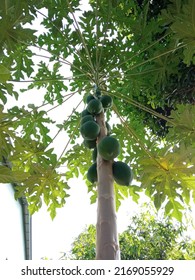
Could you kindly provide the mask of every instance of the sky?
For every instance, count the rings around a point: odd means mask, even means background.
[[[52,221],[48,212],[44,204],[43,205],[39,212],[35,213],[32,218],[32,239],[33,249],[32,247],[33,260],[39,260],[45,257],[56,260],[62,256],[64,252],[68,252],[75,237],[76,237],[90,224],[96,224],[97,204],[90,204],[90,197],[87,192],[87,188],[81,178],[77,179],[71,179],[70,184],[71,188],[69,192],[70,196],[67,200],[66,204],[62,209],[58,209],[56,218]],[[140,210],[140,206],[144,201],[148,201],[150,200],[143,196],[139,204],[134,203],[130,198],[124,200],[117,214],[118,227],[118,231],[121,232],[125,230],[129,223],[130,217],[139,212]],[[54,110],[49,112],[49,116],[55,119],[57,123],[62,123],[71,113],[74,107],[78,102],[78,100],[71,98],[70,100]],[[40,99],[43,94],[43,90],[33,90],[22,93],[18,101],[10,99],[9,108],[14,104],[21,106],[28,103],[33,103],[40,106]],[[62,152],[63,148],[66,144],[67,139],[65,134],[60,133],[55,142],[55,151],[59,154]],[[71,76],[67,68],[66,70],[66,77]],[[22,86],[17,84],[16,88],[20,88]]]

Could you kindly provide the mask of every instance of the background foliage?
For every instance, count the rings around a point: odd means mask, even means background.
[[[121,260],[166,260],[170,259],[177,260],[195,260],[194,248],[195,250],[195,241],[186,235],[186,228],[179,223],[173,224],[170,218],[159,218],[152,207],[146,206],[141,210],[139,215],[134,216],[130,219],[128,228],[118,236],[121,250]],[[71,252],[64,258],[80,260],[88,260],[95,259],[95,236],[96,230],[94,225],[90,225],[81,233],[78,236],[73,242]],[[190,225],[190,221],[188,225]]]

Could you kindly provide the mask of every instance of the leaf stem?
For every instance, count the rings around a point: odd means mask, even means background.
[[[13,82],[20,83],[18,82],[25,83],[38,83],[47,82],[51,82],[62,81],[71,80],[75,77],[87,76],[85,75],[87,74],[79,74],[81,75],[77,75],[73,77],[73,76],[62,78],[52,79],[54,78],[42,79],[22,80],[10,80],[8,81]],[[87,79],[86,81],[88,81]]]
[[[50,20],[48,16],[47,16],[38,10],[36,8],[35,10],[49,21],[56,29],[60,34],[61,35],[63,39],[67,41],[67,39],[64,35],[62,31]],[[87,62],[80,54],[76,49],[75,47],[74,52],[74,54],[78,55],[78,57],[80,57],[85,64],[90,67],[90,66]]]
[[[99,37],[99,33],[98,18],[98,0],[96,2],[95,16],[96,28],[96,73],[95,82],[98,87],[99,76],[99,72],[98,59],[99,50],[98,45]]]
[[[75,65],[64,58],[60,56],[59,55],[57,60],[59,63],[59,59],[61,59],[61,61],[60,62],[67,65],[72,67],[76,69],[87,76],[93,83],[93,80],[91,78],[90,73],[88,73],[79,68],[80,67],[75,66]],[[55,56],[57,55],[48,50],[42,47],[38,46],[35,44],[29,44],[16,38],[11,34],[10,33],[10,37],[11,37],[15,40],[29,47],[39,48],[37,49],[44,51],[45,51],[51,54],[51,55],[55,55]]]
[[[63,127],[61,127],[52,139],[52,140],[45,149],[45,151],[52,142],[53,144],[53,142],[59,134],[60,133],[63,128],[64,130],[64,128],[67,124],[69,120],[75,112],[80,105],[82,101],[78,103],[78,105],[74,108],[72,112],[67,119]],[[64,153],[63,151],[62,155]]]
[[[174,121],[171,119],[159,113],[152,109],[151,109],[144,105],[136,101],[129,97],[122,94],[120,94],[120,95],[115,92],[116,93],[108,92],[104,90],[104,92],[106,92],[111,95],[122,99],[129,103],[130,104],[131,104],[137,107],[142,110],[147,112],[161,119],[163,119],[170,123],[170,124],[175,125]]]
[[[78,34],[81,40],[81,42],[82,42],[86,53],[88,57],[92,72],[93,72],[93,73],[95,77],[95,70],[91,59],[91,55],[90,54],[84,38],[80,29],[79,25],[72,9],[70,4],[69,0],[66,0],[68,6],[72,15],[74,22],[77,25],[75,26],[74,24],[75,30]]]
[[[18,116],[14,121],[12,120],[6,122],[6,124],[4,120],[3,123],[2,121],[3,125],[1,125],[0,126],[1,127],[7,126],[8,125],[27,116],[31,114],[32,112],[37,110],[41,108],[50,104],[49,102],[45,103],[43,102],[41,105],[34,108],[30,111],[24,115]],[[72,93],[68,94],[67,93],[64,97],[65,98],[67,98],[63,103],[69,99],[69,98],[66,97],[70,96],[70,97],[79,92],[79,90],[76,91]],[[54,102],[57,101],[62,98],[61,96],[59,99],[59,97],[55,99]],[[88,88],[88,89],[92,89],[90,88],[92,87]],[[1,121],[0,123],[1,124]]]
[[[136,141],[142,150],[146,153],[148,157],[154,161],[159,166],[165,170],[166,170],[154,156],[140,140],[138,136],[137,136],[135,132],[120,115],[117,109],[116,105],[113,105],[113,109],[116,114],[120,120],[121,122],[124,126],[126,130],[129,135],[133,136],[133,137]]]
[[[110,19],[111,14],[110,7],[110,1],[109,3],[109,7],[107,19],[106,23],[103,27],[103,32],[102,30],[103,34],[103,41],[101,45],[100,53],[98,62],[97,66],[97,70],[99,73],[99,69],[101,62],[103,51],[103,47],[105,43],[106,39],[106,33],[108,28],[108,24]],[[105,25],[105,29],[104,27]]]
[[[127,63],[127,62],[132,60],[134,58],[141,54],[155,45],[163,39],[167,37],[170,34],[168,33],[166,34],[162,37],[160,38],[152,44],[148,46],[140,51],[138,51],[131,57],[125,61],[122,62],[117,65],[117,67],[123,66],[122,65]],[[111,68],[106,71],[106,73],[110,73],[114,68],[114,67]],[[149,61],[145,61],[146,64]],[[103,78],[107,75],[105,75],[101,78]],[[131,67],[130,71],[132,69]]]
[[[75,128],[72,132],[71,136],[68,141],[59,157],[57,161],[57,163],[55,167],[54,166],[54,170],[56,168],[58,163],[62,157],[71,141],[73,137],[76,130],[78,129],[80,122],[78,122],[77,126]],[[78,104],[77,106],[73,111],[71,115],[72,116],[73,114],[83,101],[82,99]]]

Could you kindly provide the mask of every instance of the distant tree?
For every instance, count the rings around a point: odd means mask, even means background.
[[[133,217],[129,226],[127,230],[123,232],[120,236],[121,255],[121,259],[126,260],[132,259],[147,260],[158,260],[175,259],[179,260],[190,259],[195,259],[195,241],[193,241],[188,237],[184,237],[183,235],[185,232],[185,227],[181,225],[173,225],[172,221],[168,218],[159,221],[156,217],[152,216],[148,213],[142,213],[141,215]]]
[[[95,251],[95,241],[96,229],[94,225],[89,225],[82,233],[78,235],[78,236],[75,240],[72,245],[71,256],[72,254],[71,258],[81,260],[90,260],[95,259],[96,252]]]
[[[130,221],[130,224],[127,229],[119,235],[119,240],[121,251],[121,260],[164,260],[168,259],[179,260],[186,260],[195,259],[195,241],[184,235],[187,228],[179,223],[173,224],[170,218],[158,219],[156,215],[150,211],[143,212],[139,215],[133,216]],[[88,260],[95,259],[95,234],[96,230],[94,225],[89,225],[75,240],[72,245],[70,258],[78,260]]]

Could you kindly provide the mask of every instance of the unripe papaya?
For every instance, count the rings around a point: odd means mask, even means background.
[[[95,91],[95,96],[98,98],[100,98],[101,94],[101,91],[98,87]]]
[[[81,117],[83,117],[87,115],[91,115],[89,111],[86,109],[84,109],[81,113]]]
[[[131,168],[125,163],[121,161],[116,161],[118,162],[114,162],[112,166],[114,180],[115,180],[117,184],[124,186],[128,186],[130,185],[132,180],[133,180],[133,174]]]
[[[86,99],[86,103],[88,104],[91,100],[95,99],[95,97],[93,95],[89,94]]]
[[[92,164],[89,168],[87,173],[87,177],[88,181],[90,181],[93,185],[93,183],[97,182],[97,164],[96,162]]]
[[[83,143],[84,143],[85,147],[89,148],[90,149],[94,149],[96,146],[96,139],[94,140],[87,140],[85,139]]]
[[[98,144],[97,148],[99,153],[103,159],[108,160],[112,160],[118,156],[120,152],[120,146],[118,140],[113,137],[109,136],[105,136],[107,137],[102,138]]]
[[[92,153],[92,158],[93,162],[96,162],[97,160],[97,147],[95,147]]]
[[[102,96],[101,96],[100,100],[104,109],[107,109],[112,107],[113,103],[112,97],[108,95],[104,95]]]
[[[83,138],[87,140],[95,140],[98,136],[100,132],[100,126],[94,121],[88,121],[86,122],[80,127],[80,131]]]
[[[87,108],[88,112],[89,112],[93,115],[97,115],[101,113],[103,109],[102,104],[99,100],[95,99],[93,99],[88,103]]]
[[[94,119],[92,115],[87,115],[81,118],[80,126],[81,124],[82,126],[85,122],[90,121],[94,121]]]
[[[108,122],[106,122],[107,133],[108,137],[111,133],[111,128]]]

